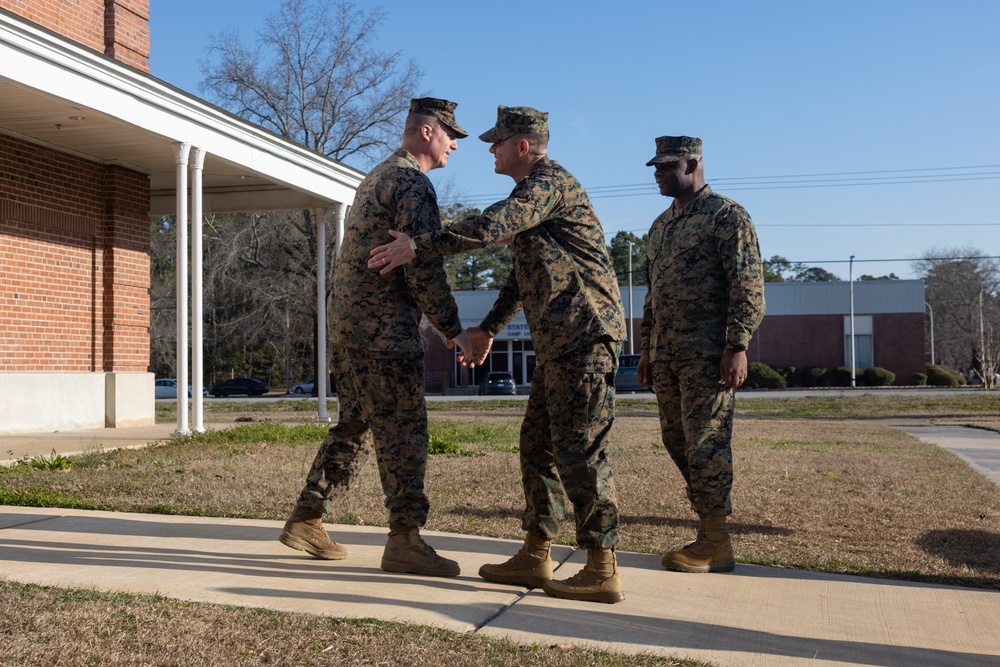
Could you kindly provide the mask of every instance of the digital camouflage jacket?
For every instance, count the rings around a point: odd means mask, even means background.
[[[725,349],[745,350],[764,315],[763,273],[758,240],[750,216],[738,203],[715,193],[706,185],[697,194],[694,200],[681,210],[675,204],[657,217],[650,229],[647,245],[647,290],[641,332],[641,350],[653,360],[719,358]]]
[[[456,303],[451,293],[441,258],[420,257],[408,265],[383,276],[367,267],[370,248],[391,241],[388,230],[401,230],[413,237],[440,229],[440,216],[434,188],[412,155],[404,149],[398,149],[384,162],[373,169],[361,183],[346,222],[345,234],[334,274],[334,301],[331,326],[331,341],[347,347],[376,351],[423,353],[418,327],[423,314],[447,339],[456,337],[462,330]]]

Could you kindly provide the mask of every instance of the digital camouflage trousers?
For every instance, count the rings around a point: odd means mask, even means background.
[[[733,481],[733,468],[731,443],[735,402],[734,391],[721,384],[718,358],[676,361],[656,361],[652,363],[653,380],[658,404],[662,439],[666,449],[682,474],[692,509],[700,516],[731,514],[730,498]]]
[[[301,507],[331,513],[341,504],[374,448],[392,532],[424,526],[430,504],[423,490],[428,450],[428,435],[422,354],[391,354],[333,346],[331,350],[340,408],[339,422],[330,429],[315,458],[297,503]]]
[[[565,498],[571,500],[575,517],[577,542],[582,549],[611,548],[619,542],[618,526],[619,520],[614,481],[606,449],[608,436],[614,420],[614,381],[621,344],[609,342],[593,344],[538,365],[534,371],[527,407],[520,434],[520,460],[526,505],[521,524],[525,531],[549,539],[557,537],[565,512]]]

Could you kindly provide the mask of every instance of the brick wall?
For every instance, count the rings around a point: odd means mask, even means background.
[[[902,313],[873,315],[873,352],[876,365],[888,369],[897,375],[896,384],[909,385],[914,374],[926,372],[926,358],[924,328],[926,319],[923,313]]]
[[[103,274],[104,308],[104,348],[105,370],[126,371],[147,371],[149,364],[149,292],[150,276],[149,185],[146,176],[115,166],[108,166],[105,171],[105,197],[106,211],[104,233],[104,254],[105,270]]]
[[[0,0],[0,8],[6,9],[35,23],[90,48],[110,56],[121,62],[148,72],[148,60],[150,51],[149,14],[150,0]]]
[[[148,178],[114,165],[107,167],[0,135],[0,372],[29,371],[145,371],[148,366],[149,277]]]
[[[149,73],[150,37],[149,24],[150,0],[105,0],[106,6],[104,32],[104,52],[119,61]]]
[[[833,368],[844,365],[844,315],[829,315],[766,316],[752,340],[748,350],[748,361],[761,361],[771,366],[793,366],[800,368],[811,366]],[[924,317],[922,313],[872,315],[874,365],[893,371],[897,376],[896,384],[909,384],[914,373],[923,372],[925,368],[924,335]]]

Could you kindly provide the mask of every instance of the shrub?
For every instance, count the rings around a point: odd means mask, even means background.
[[[865,385],[874,387],[877,386],[890,386],[894,384],[896,378],[895,374],[888,370],[880,367],[872,367],[864,370],[864,375]]]
[[[911,379],[911,383],[916,386],[926,386],[928,383],[928,378],[927,374],[923,373],[914,373]]]
[[[749,365],[747,378],[744,386],[750,388],[773,389],[784,389],[787,385],[785,379],[780,373],[766,364],[759,362],[751,362]]]
[[[800,386],[805,387],[813,387],[820,386],[824,383],[824,379],[827,373],[827,367],[806,367],[799,373]]]
[[[795,387],[799,385],[796,366],[775,366],[774,368],[784,379],[787,387]]]
[[[932,386],[937,386],[954,387],[962,385],[965,376],[944,366],[935,365],[927,367],[927,385]]]
[[[831,370],[831,384],[834,386],[847,387],[851,387],[851,378],[852,372],[851,367],[841,366]],[[863,377],[863,374],[857,372],[857,368],[854,371],[855,380],[856,384],[863,384],[858,382],[858,379]]]

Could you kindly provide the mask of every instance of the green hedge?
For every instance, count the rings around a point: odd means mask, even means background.
[[[964,375],[947,367],[939,365],[935,365],[927,367],[927,385],[932,386],[956,387],[966,384],[967,381]]]
[[[805,367],[799,374],[799,384],[803,387],[816,387],[824,384],[828,369],[825,367]]]
[[[851,367],[841,366],[834,369],[830,372],[831,378],[831,384],[834,386],[847,387],[851,387]],[[856,368],[854,371],[855,381],[856,384],[863,384],[863,374],[858,372]]]
[[[744,385],[749,388],[770,389],[784,389],[787,385],[785,378],[777,371],[766,364],[759,362],[751,362],[749,365],[747,379]]]
[[[794,366],[773,366],[774,370],[780,374],[784,379],[787,387],[795,387],[799,386],[798,369]]]
[[[864,380],[866,386],[890,386],[895,383],[896,375],[886,369],[879,367],[872,367],[864,370]]]

